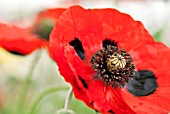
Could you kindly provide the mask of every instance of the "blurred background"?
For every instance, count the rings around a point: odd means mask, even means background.
[[[47,8],[53,8],[57,7],[62,8],[66,8],[72,5],[76,5],[77,4],[81,5],[86,8],[115,8],[121,11],[129,14],[136,20],[138,20],[142,22],[149,31],[149,32],[153,34],[160,33],[160,35],[159,40],[160,40],[165,43],[165,44],[170,45],[170,40],[168,40],[168,34],[170,30],[170,24],[169,20],[170,16],[170,1],[168,0],[42,0],[44,1],[36,0],[37,1],[31,0],[0,0],[0,21],[5,22],[11,22],[15,21],[19,19],[23,21],[22,24],[28,25],[32,22],[30,18],[33,18],[37,13],[46,9]]]
[[[35,98],[37,96],[44,91],[44,89],[62,85],[62,86],[66,87],[66,90],[61,90],[47,95],[40,100],[37,104],[34,110],[31,114],[56,114],[56,111],[64,107],[64,101],[68,90],[70,85],[66,83],[57,70],[57,66],[54,61],[50,59],[48,51],[45,49],[38,49],[29,54],[23,56],[12,54],[3,48],[0,47],[0,100],[1,98],[0,114],[25,114],[27,109],[31,103]],[[13,24],[19,27],[29,27],[33,24],[37,14],[42,11],[49,8],[67,8],[72,5],[76,5],[78,4],[86,8],[115,8],[122,12],[126,13],[130,15],[136,20],[141,21],[147,29],[154,37],[156,41],[160,41],[169,46],[170,46],[170,8],[170,0],[42,0],[0,0],[0,23]],[[82,102],[74,98],[71,102],[70,106],[73,111],[77,114],[95,114],[95,111],[90,109]],[[33,66],[34,60],[39,53],[40,56],[36,62]],[[31,68],[35,69],[30,73]],[[1,30],[0,33],[1,36]]]

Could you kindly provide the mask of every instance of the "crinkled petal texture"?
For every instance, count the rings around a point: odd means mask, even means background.
[[[170,63],[169,57],[170,57],[170,49],[161,43],[142,43],[139,45],[130,52],[132,54],[130,55],[135,55],[134,58],[135,63],[138,70],[147,70],[145,69],[152,71],[157,79],[158,88],[156,90],[153,94],[147,96],[139,97],[134,96],[131,94],[127,92],[126,88],[124,88],[124,90],[122,92],[123,97],[127,104],[136,112],[140,114],[150,114],[156,114],[154,113],[161,114],[168,114],[166,113],[170,112],[170,104],[169,106],[170,99],[169,95],[170,93],[169,88],[170,90],[170,85],[169,81],[170,79],[169,75],[170,71],[170,67],[168,66]],[[143,53],[138,53],[141,52]]]
[[[90,59],[94,53],[102,49],[102,43],[106,38],[111,40],[117,43],[119,48],[123,48],[130,53],[132,57],[135,57],[135,62],[137,66],[145,68],[146,67],[141,65],[144,61],[147,67],[146,68],[150,68],[145,61],[145,59],[151,59],[148,55],[148,50],[145,54],[145,47],[141,49],[146,43],[148,47],[152,47],[154,44],[157,46],[153,39],[146,30],[140,22],[134,20],[128,15],[120,12],[114,9],[102,9],[86,10],[79,6],[72,6],[61,14],[50,36],[50,50],[52,58],[56,61],[59,67],[60,72],[67,82],[71,83],[75,95],[78,99],[82,100],[90,107],[104,114],[110,114],[114,113],[119,114],[133,114],[138,110],[133,110],[131,102],[138,98],[130,97],[129,93],[126,97],[126,90],[122,90],[118,88],[114,89],[111,87],[106,87],[102,81],[94,79],[95,72],[91,67],[90,63]],[[84,50],[84,54],[85,58],[83,59],[78,56],[75,49],[76,45],[72,46],[69,43],[73,41],[78,38]],[[139,54],[141,53],[142,60],[138,60]],[[129,97],[131,101],[130,102],[125,98]],[[158,47],[154,48],[156,52]],[[153,62],[152,66],[156,65]],[[151,54],[152,56],[152,48],[151,50]],[[148,104],[151,101],[147,101]],[[151,111],[148,108],[147,111]],[[165,47],[164,45],[161,47]]]
[[[14,52],[20,53],[23,54],[28,54],[35,50],[35,49],[39,48],[43,46],[46,46],[48,43],[44,40],[37,37],[36,35],[32,34],[30,28],[20,28],[15,26],[4,24],[0,24],[0,46],[4,48],[9,51]]]

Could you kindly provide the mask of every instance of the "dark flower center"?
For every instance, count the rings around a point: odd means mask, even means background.
[[[45,19],[41,21],[40,24],[35,25],[35,29],[34,27],[33,32],[34,33],[40,37],[40,38],[44,38],[45,40],[49,41],[49,37],[52,30],[54,26],[54,22],[51,20],[49,19]]]
[[[123,88],[125,84],[129,82],[129,81],[134,75],[134,70],[135,68],[133,62],[132,64],[132,59],[130,55],[123,49],[118,49],[117,46],[109,45],[105,46],[100,50],[94,54],[93,55],[91,59],[92,68],[96,71],[96,76],[94,77],[101,80],[108,86],[112,86],[113,88],[120,87],[118,88]]]

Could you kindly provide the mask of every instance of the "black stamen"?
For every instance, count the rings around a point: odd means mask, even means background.
[[[116,114],[111,110],[107,111],[111,114]]]
[[[134,77],[133,80],[131,80],[127,87],[128,91],[135,96],[147,96],[155,92],[157,87],[158,87],[156,80],[156,79],[153,72],[148,70],[140,70],[136,72]]]
[[[106,48],[108,46],[106,45],[116,46],[117,48],[117,43],[109,39],[105,39],[103,42],[103,47]]]
[[[68,43],[72,46],[73,46],[79,57],[83,60],[85,57],[84,51],[81,41],[77,38],[76,38],[70,42]]]
[[[84,87],[84,88],[88,89],[88,86],[85,80],[81,78],[83,77],[79,76],[78,77],[82,83]]]
[[[19,55],[21,56],[24,56],[24,54],[17,51],[8,51],[12,54]]]
[[[103,81],[106,85],[107,86],[111,86],[114,88],[118,88],[116,87],[122,88],[124,87],[126,83],[128,83],[130,79],[134,76],[134,69],[135,69],[132,58],[131,57],[126,51],[122,49],[118,49],[117,47],[109,45],[107,45],[106,48],[104,48],[100,50],[94,54],[92,55],[91,62],[92,67],[96,73],[95,78]],[[119,59],[120,57],[120,61]]]

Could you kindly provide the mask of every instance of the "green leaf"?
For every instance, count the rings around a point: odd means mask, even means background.
[[[157,40],[157,42],[161,41],[161,35],[163,32],[162,28],[161,30],[158,31],[153,34],[153,36],[156,42]]]

